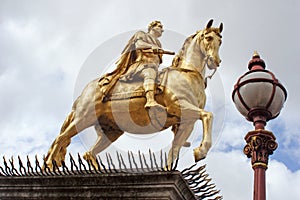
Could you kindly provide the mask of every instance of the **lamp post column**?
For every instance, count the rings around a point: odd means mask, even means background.
[[[268,161],[269,155],[273,154],[277,147],[276,139],[272,132],[262,129],[257,129],[248,133],[245,138],[247,144],[244,148],[244,152],[247,156],[247,157],[251,158],[252,167],[254,171],[254,189],[253,200],[266,200],[266,183],[265,172],[268,167]]]

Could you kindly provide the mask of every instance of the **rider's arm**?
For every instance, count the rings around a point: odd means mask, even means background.
[[[155,49],[153,48],[158,49],[160,48],[160,47],[156,45],[152,44],[146,42],[141,39],[138,39],[136,42],[136,49],[152,49],[150,48]]]
[[[149,43],[145,41],[145,36],[143,32],[139,32],[141,33],[137,33],[137,36],[135,42],[135,48],[138,49],[160,49],[160,47],[154,44]]]

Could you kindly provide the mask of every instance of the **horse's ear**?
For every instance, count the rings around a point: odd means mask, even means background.
[[[223,29],[223,23],[221,23],[219,27],[219,32],[221,33]]]
[[[213,23],[213,19],[211,19],[208,23],[206,27],[206,29],[209,29],[211,27]]]

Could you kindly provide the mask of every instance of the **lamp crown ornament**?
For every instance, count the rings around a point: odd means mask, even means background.
[[[251,60],[249,61],[248,68],[249,70],[256,69],[265,69],[266,67],[266,65],[263,59],[260,58],[260,56],[257,51],[254,51],[254,53]]]

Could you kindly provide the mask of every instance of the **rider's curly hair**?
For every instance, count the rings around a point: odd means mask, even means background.
[[[159,24],[161,24],[161,22],[156,20],[154,21],[152,21],[148,26],[148,31],[149,33],[151,29]]]

